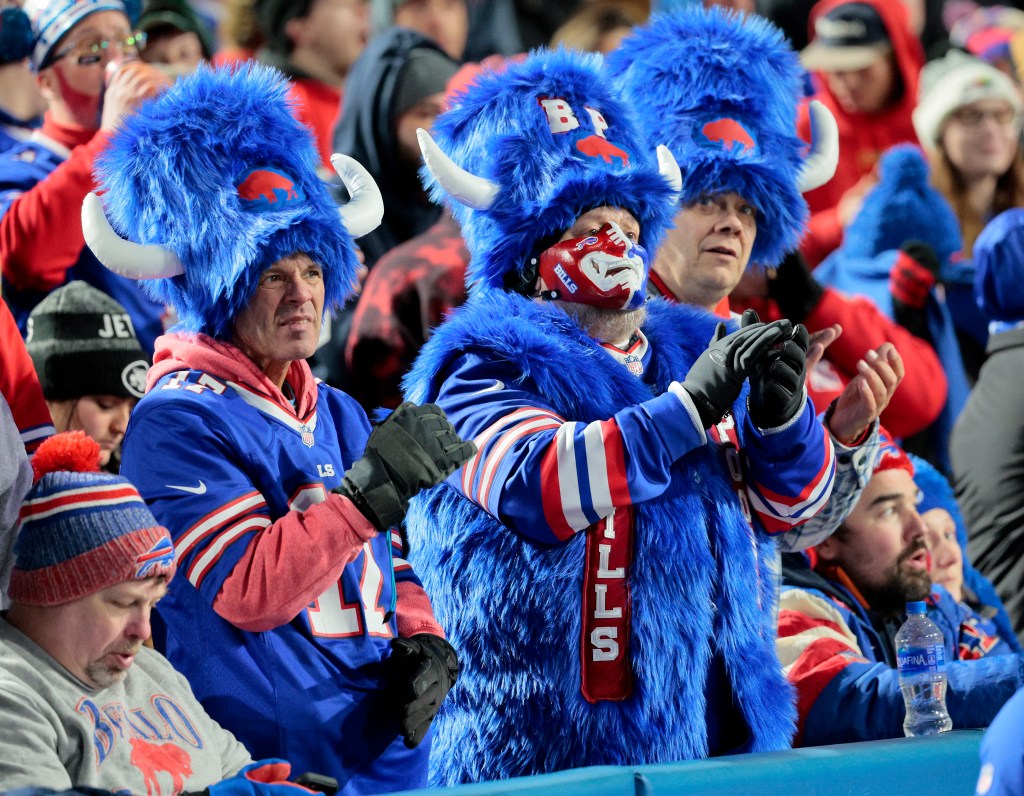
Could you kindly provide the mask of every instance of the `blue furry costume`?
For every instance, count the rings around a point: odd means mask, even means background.
[[[461,660],[460,678],[436,720],[430,779],[433,786],[540,773],[584,765],[648,763],[697,758],[729,750],[767,751],[787,748],[794,730],[794,703],[773,651],[771,541],[759,523],[753,535],[721,458],[672,393],[713,334],[718,319],[701,310],[651,302],[630,361],[613,356],[561,308],[520,294],[531,260],[589,208],[610,205],[628,208],[639,223],[641,245],[654,248],[676,205],[647,151],[625,104],[604,86],[596,57],[560,51],[536,53],[497,76],[485,74],[433,128],[439,145],[460,168],[499,187],[478,205],[454,207],[472,257],[467,279],[472,297],[429,340],[403,386],[412,401],[437,401],[462,437],[476,439],[480,454],[443,484],[414,498],[406,520],[410,557]],[[733,409],[739,440],[751,460],[778,463],[782,481],[771,487],[808,507],[831,487],[831,451],[809,405],[774,436],[753,428],[741,397]],[[599,697],[586,681],[594,641],[588,623],[591,546],[629,532],[626,604],[597,603],[604,616],[627,617],[613,655],[629,672]],[[566,509],[566,484],[578,470],[577,523],[563,535],[548,519]],[[627,157],[588,157],[585,152],[596,135]],[[436,200],[452,192],[436,177],[428,154],[426,175]],[[555,439],[576,450],[576,469],[566,469]],[[629,495],[599,512],[599,492]],[[540,100],[561,103],[547,120]],[[544,470],[558,454],[559,472]],[[612,570],[608,555],[596,572]]]

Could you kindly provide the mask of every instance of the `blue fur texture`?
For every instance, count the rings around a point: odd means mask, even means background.
[[[323,267],[327,308],[340,305],[351,292],[357,265],[353,244],[338,215],[338,209],[315,170],[319,160],[308,131],[293,117],[286,80],[278,70],[251,64],[230,69],[213,69],[203,66],[127,119],[97,162],[96,173],[109,220],[118,233],[134,242],[160,244],[174,252],[185,265],[184,275],[141,283],[151,296],[176,308],[179,330],[228,337],[232,319],[249,303],[263,270],[278,259],[303,251]],[[307,200],[281,203],[285,206],[257,212],[244,208],[235,185],[253,168],[271,169],[289,175]]]
[[[537,253],[541,242],[567,229],[582,212],[599,205],[617,205],[631,211],[641,225],[640,244],[653,252],[673,213],[670,188],[658,172],[655,149],[640,133],[631,111],[610,87],[599,55],[559,49],[533,51],[523,62],[511,64],[499,74],[485,71],[460,97],[458,105],[438,118],[431,132],[440,147],[462,168],[498,183],[501,189],[489,210],[471,210],[451,200],[425,168],[420,171],[434,201],[451,203],[471,256],[466,280],[471,291],[503,287],[505,273],[521,270],[530,256]],[[575,148],[578,140],[597,132],[586,107],[600,111],[607,123],[606,140],[628,154],[628,166],[619,157],[589,157]],[[552,134],[540,98],[565,98],[579,122],[578,129]]]
[[[430,781],[435,786],[550,772],[578,766],[643,764],[698,758],[707,755],[704,690],[710,653],[708,638],[716,639],[751,732],[750,751],[787,749],[795,726],[794,699],[774,652],[772,540],[759,534],[754,544],[717,452],[705,445],[672,465],[672,480],[664,495],[635,506],[634,562],[630,571],[633,695],[622,702],[587,703],[580,693],[581,604],[586,540],[582,532],[563,545],[544,546],[519,536],[446,483],[414,498],[406,519],[410,558],[461,661],[461,675],[435,722]],[[609,418],[619,409],[651,398],[651,388],[612,359],[561,310],[513,294],[490,291],[474,296],[429,339],[405,385],[412,401],[433,400],[452,359],[469,350],[515,366],[560,415],[585,422]],[[644,329],[656,354],[652,363],[659,393],[687,371],[713,334],[717,319],[690,308],[651,301]],[[745,395],[734,406],[738,425],[744,416]]]
[[[646,26],[636,29],[608,58],[608,69],[637,114],[649,143],[669,146],[683,171],[682,203],[691,203],[704,194],[734,191],[758,209],[758,227],[750,261],[772,266],[799,243],[808,215],[807,204],[795,186],[806,146],[796,133],[797,106],[802,94],[802,71],[797,56],[779,29],[763,18],[697,5],[671,13],[655,15]],[[701,133],[704,124],[720,118],[736,119],[757,143],[754,151],[740,146],[711,145]]]
[[[962,247],[959,222],[945,198],[929,182],[929,167],[919,147],[902,143],[887,150],[879,161],[879,182],[865,197],[860,210],[845,230],[841,251],[844,258],[872,258],[884,252],[898,249],[904,242],[914,239],[926,242],[935,250],[941,264],[945,265]]]

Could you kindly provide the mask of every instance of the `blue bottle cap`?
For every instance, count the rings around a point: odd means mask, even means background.
[[[906,604],[906,612],[908,615],[915,614],[926,614],[926,603],[923,601],[913,601]]]

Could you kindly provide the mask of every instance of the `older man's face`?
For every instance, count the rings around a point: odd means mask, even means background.
[[[256,365],[273,379],[275,371],[286,371],[291,362],[309,357],[314,353],[319,339],[325,295],[325,288],[322,270],[307,254],[297,254],[279,260],[264,271],[260,278],[258,286],[246,309],[235,318],[233,329],[233,341]]]
[[[166,577],[160,576],[144,580],[124,582],[65,604],[46,609],[47,625],[45,650],[73,675],[93,689],[107,688],[124,679],[141,645],[151,634],[150,619],[152,608],[167,591]]]

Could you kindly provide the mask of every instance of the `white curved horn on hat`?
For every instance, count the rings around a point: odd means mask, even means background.
[[[490,207],[500,188],[497,183],[464,170],[450,159],[433,140],[426,130],[417,128],[417,137],[426,167],[446,192],[454,199],[464,205],[473,209],[483,210]]]
[[[666,181],[674,192],[678,194],[681,190],[682,186],[682,177],[680,168],[674,156],[667,146],[663,145],[658,145],[656,151],[660,174]]]
[[[800,192],[804,193],[827,183],[835,173],[839,157],[838,127],[835,119],[827,107],[817,100],[812,100],[809,105],[809,113],[811,137],[811,148],[806,158],[797,181],[797,187]]]
[[[336,153],[331,156],[331,163],[350,195],[350,201],[339,209],[341,220],[352,238],[359,238],[375,230],[381,223],[385,211],[381,193],[372,176],[359,162],[348,156]]]
[[[95,193],[88,193],[82,204],[82,226],[86,244],[100,262],[108,269],[129,279],[146,280],[173,277],[184,273],[184,266],[173,252],[158,244],[140,244],[121,238],[109,224],[100,199]]]

